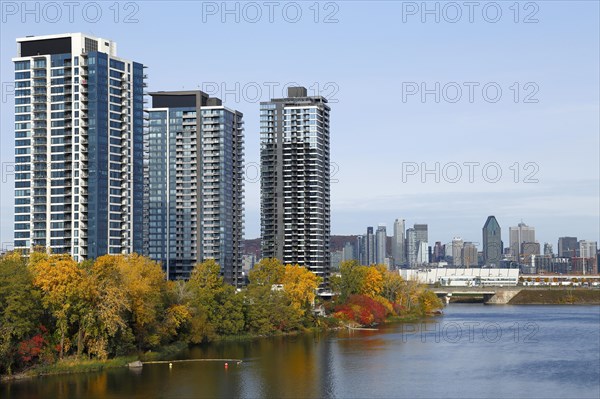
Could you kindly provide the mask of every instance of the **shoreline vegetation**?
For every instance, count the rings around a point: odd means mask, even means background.
[[[529,289],[525,288],[508,302],[509,305],[600,305],[600,290],[596,289],[583,288],[545,289]]]
[[[416,282],[403,280],[398,274],[387,271],[383,265],[363,266],[354,261],[343,262],[338,273],[331,276],[328,284],[336,295],[330,300],[322,300],[315,295],[322,280],[301,265],[284,265],[276,259],[262,259],[250,273],[248,286],[238,291],[220,277],[220,266],[212,260],[197,264],[188,281],[167,281],[159,263],[138,255],[105,255],[93,261],[75,262],[69,255],[49,254],[42,248],[26,257],[11,251],[0,258],[0,380],[6,380],[56,374],[94,371],[123,366],[134,361],[153,361],[173,359],[191,346],[221,341],[243,340],[346,328],[369,328],[387,322],[414,321],[439,312],[444,306],[434,293]]]

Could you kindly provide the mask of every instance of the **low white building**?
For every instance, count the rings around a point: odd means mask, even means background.
[[[475,287],[494,286],[516,286],[519,278],[519,269],[493,268],[433,268],[420,270],[410,269],[401,269],[399,272],[402,278],[406,280],[416,280],[424,284],[434,284],[438,283],[443,286],[471,286]]]

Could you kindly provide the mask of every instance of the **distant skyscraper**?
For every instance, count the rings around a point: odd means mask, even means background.
[[[428,242],[428,225],[426,224],[414,224],[414,228],[416,235],[416,240],[420,242]]]
[[[352,243],[348,242],[346,242],[343,249],[342,261],[346,261],[355,260],[356,258],[356,254],[355,247]]]
[[[343,250],[338,250],[340,251],[332,251],[331,254],[331,265],[330,265],[332,270],[339,270],[340,266],[341,261],[342,263],[343,257]]]
[[[375,254],[376,256],[375,263],[380,264],[385,264],[386,255],[387,251],[387,242],[386,225],[379,225],[376,232],[376,246],[375,244],[376,249]]]
[[[535,243],[535,228],[527,225],[522,222],[515,227],[509,227],[509,243],[513,260],[520,261],[521,254],[523,256],[522,245],[525,243]],[[532,254],[531,253],[535,250],[532,245],[532,247],[525,252]]]
[[[147,229],[148,253],[151,258],[161,262],[171,279],[188,279],[195,263],[214,258],[220,266],[225,280],[235,285],[242,285],[243,195],[243,122],[241,113],[224,107],[219,99],[212,98],[200,91],[151,92],[153,108],[148,110],[149,126],[147,135],[148,171],[147,211],[149,220]]]
[[[329,117],[330,109],[325,98],[318,96],[308,97],[306,87],[289,87],[287,98],[274,99],[261,103],[260,119],[261,133],[261,239],[262,253],[264,257],[275,257],[286,263],[299,264],[307,267],[327,282],[329,276],[330,258],[330,144]]]
[[[421,241],[417,241],[417,257],[416,261],[417,265],[421,265],[426,264],[429,262],[429,255],[427,242]]]
[[[444,245],[442,245],[440,241],[437,241],[433,249],[433,262],[439,262],[444,260],[445,256],[445,250]]]
[[[460,267],[464,266],[463,256],[463,252],[462,254],[464,244],[463,240],[459,237],[454,237],[452,241],[452,251],[453,265],[456,267]]]
[[[28,250],[35,246],[47,247],[54,253],[68,253],[76,260],[92,259],[105,254],[143,253],[143,104],[145,72],[143,64],[117,57],[116,42],[79,33],[40,36],[31,36],[17,39],[18,53],[13,60],[15,68],[15,198],[14,248]]]
[[[362,265],[366,265],[367,263],[366,248],[366,237],[365,235],[361,235],[357,237],[356,251],[357,257],[358,262]]]
[[[577,237],[560,237],[558,241],[558,257],[577,257],[577,252],[579,248]]]
[[[553,248],[552,244],[546,243],[544,243],[544,255],[553,255]]]
[[[410,268],[414,268],[417,264],[417,260],[418,252],[416,232],[414,228],[409,228],[406,232],[406,250],[407,262]]]
[[[472,267],[476,267],[478,264],[478,254],[477,247],[471,242],[465,242],[463,246],[461,255],[462,261],[464,266],[468,268]]]
[[[375,264],[376,259],[375,238],[373,231],[373,227],[367,227],[367,233],[365,237],[366,251],[366,265],[370,265]]]
[[[483,260],[485,266],[492,266],[499,267],[503,252],[503,246],[501,238],[501,228],[494,216],[489,216],[486,221],[482,229],[483,237]]]
[[[540,253],[540,244],[537,242],[523,242],[521,245],[521,257],[523,257],[526,262],[530,259],[531,255],[539,255]]]
[[[598,242],[594,241],[581,240],[580,242],[579,240],[579,257],[588,259],[590,258],[594,258],[596,257],[597,249],[597,243]]]
[[[392,256],[394,260],[394,266],[399,267],[405,264],[406,260],[405,255],[405,221],[402,219],[396,219],[394,223],[392,242]]]

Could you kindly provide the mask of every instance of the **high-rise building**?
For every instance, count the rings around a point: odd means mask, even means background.
[[[598,242],[594,241],[581,240],[580,242],[579,240],[579,257],[587,259],[596,257],[597,249],[597,243]]]
[[[426,224],[414,224],[414,228],[416,235],[416,237],[417,241],[422,242],[428,242],[428,225]]]
[[[540,246],[539,242],[523,242],[521,245],[521,257],[525,258],[526,263],[528,259],[530,259],[532,255],[539,255],[540,253]]]
[[[366,250],[366,236],[364,235],[360,235],[358,236],[357,237],[356,250],[357,258],[358,262],[362,265],[366,265],[367,263]]]
[[[552,244],[546,243],[544,243],[544,254],[545,256],[548,255],[552,256],[553,254],[553,248]]]
[[[54,253],[68,253],[76,260],[92,259],[105,254],[143,252],[143,137],[145,72],[143,65],[117,56],[116,42],[78,33],[19,38],[17,56],[13,59],[15,70],[15,215],[14,248],[28,250],[35,246],[47,247]]]
[[[503,244],[501,238],[501,228],[494,216],[488,216],[488,217],[482,229],[483,237],[483,261],[485,266],[499,267],[503,252]]]
[[[267,257],[275,257],[286,263],[299,264],[307,267],[316,274],[324,278],[324,284],[328,281],[330,262],[330,144],[329,117],[330,109],[325,98],[320,96],[307,97],[307,90],[303,87],[289,87],[287,98],[273,99],[268,102],[262,102],[260,114],[261,154],[261,236],[262,256]]]
[[[356,255],[355,246],[351,244],[353,243],[347,242],[346,242],[343,249],[342,261],[348,261],[357,259]]]
[[[471,242],[464,242],[461,255],[462,261],[464,266],[468,268],[477,267],[478,263],[478,253],[477,248],[475,244]]]
[[[226,281],[238,286],[243,284],[242,268],[243,212],[243,116],[240,112],[224,107],[219,99],[212,98],[200,91],[170,91],[152,93],[152,108],[148,110],[149,124],[146,140],[147,144],[147,238],[148,254],[153,260],[161,261],[170,279],[188,279],[195,263],[210,259],[216,260]]]
[[[440,243],[442,242],[438,241],[437,241],[434,246],[433,251],[433,257],[432,261],[435,262],[439,262],[444,260],[445,256],[445,246]]]
[[[393,231],[392,244],[392,256],[394,264],[396,268],[403,266],[406,262],[405,251],[405,223],[404,219],[396,219],[394,223]]]
[[[343,250],[339,250],[337,251],[332,251],[331,253],[330,262],[330,266],[331,270],[338,270],[340,269],[340,265],[343,260]]]
[[[453,265],[456,267],[460,267],[464,266],[463,253],[463,249],[464,243],[461,237],[454,237],[452,241],[452,251]]]
[[[574,257],[578,256],[577,251],[578,253],[579,247],[577,237],[560,237],[558,241],[558,257]]]
[[[417,253],[416,264],[420,266],[420,265],[427,264],[429,261],[429,248],[427,244],[427,242],[421,241],[417,241]]]
[[[515,227],[509,227],[509,243],[513,260],[518,262],[524,253],[522,247],[524,243],[535,243],[535,228],[527,225],[522,222]],[[525,248],[525,252],[529,254],[535,254],[539,254],[539,251],[535,253],[535,246],[530,246],[533,248]]]
[[[409,228],[406,232],[406,252],[407,264],[412,268],[416,267],[417,263],[418,249],[417,243],[416,232],[414,228]]]
[[[367,227],[367,233],[365,236],[366,260],[365,265],[371,265],[375,264],[376,256],[375,236],[373,232],[373,227]]]
[[[387,256],[387,239],[386,226],[381,224],[377,228],[376,234],[375,257],[375,263],[380,264],[380,265],[385,264],[385,260]]]

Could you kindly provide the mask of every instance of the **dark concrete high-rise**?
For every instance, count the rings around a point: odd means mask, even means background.
[[[577,237],[560,237],[558,241],[558,257],[574,257],[578,256],[578,252],[579,248]]]
[[[187,279],[196,263],[212,258],[220,265],[222,274],[227,282],[239,286],[243,284],[242,268],[243,212],[243,116],[240,112],[224,107],[219,99],[212,98],[200,91],[168,91],[152,93],[152,108],[148,110],[149,124],[146,140],[147,150],[147,197],[146,204],[148,219],[146,230],[148,254],[154,260],[161,261],[170,279]]]
[[[499,267],[503,252],[501,234],[501,229],[499,224],[494,216],[489,216],[486,221],[482,229],[483,237],[483,260],[485,266],[492,266]]]
[[[273,99],[267,102],[262,102],[260,107],[261,163],[261,244],[263,257],[276,257],[285,263],[300,264],[308,268],[327,282],[330,268],[330,155],[329,107],[325,98],[320,96],[307,96],[307,90],[303,87],[290,87],[286,98]]]

